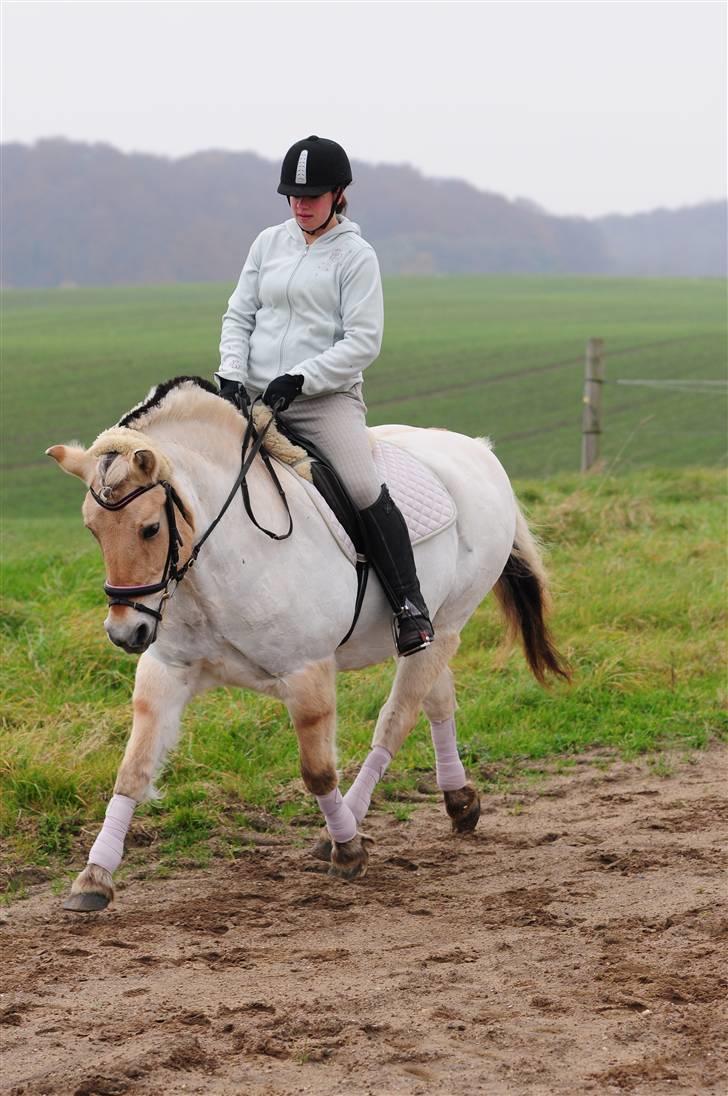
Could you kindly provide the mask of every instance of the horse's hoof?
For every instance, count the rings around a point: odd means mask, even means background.
[[[362,834],[358,834],[349,841],[343,843],[333,842],[332,846],[330,875],[348,881],[364,877],[367,871],[369,855],[366,845],[373,840]]]
[[[466,784],[463,788],[453,791],[447,791],[443,793],[447,812],[451,820],[453,833],[464,834],[473,832],[478,822],[480,815],[480,799],[477,789],[471,784]]]
[[[63,904],[63,908],[68,911],[85,913],[99,911],[105,909],[113,899],[114,895],[113,880],[110,872],[98,865],[89,862],[73,883],[70,895]]]
[[[109,904],[109,898],[102,893],[83,892],[70,895],[63,904],[63,909],[69,911],[85,913],[99,911],[105,909]]]
[[[312,848],[310,854],[314,858],[326,862],[331,862],[333,844],[327,829],[324,827]]]

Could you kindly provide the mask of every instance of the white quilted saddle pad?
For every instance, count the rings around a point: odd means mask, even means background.
[[[457,513],[455,503],[437,476],[409,452],[390,442],[376,441],[372,450],[375,463],[382,483],[386,483],[390,494],[404,516],[412,543],[417,544],[444,530],[456,521]],[[301,478],[301,482],[324,519],[339,546],[352,564],[356,563],[356,551],[350,538],[318,490],[308,481]]]

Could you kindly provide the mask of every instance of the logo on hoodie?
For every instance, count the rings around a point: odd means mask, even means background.
[[[335,247],[322,256],[317,268],[317,273],[322,272],[327,272],[334,268],[345,253],[344,248],[340,247]]]

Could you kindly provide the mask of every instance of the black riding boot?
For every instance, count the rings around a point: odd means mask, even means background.
[[[421,592],[408,530],[402,514],[390,496],[385,483],[379,497],[374,504],[360,512],[364,530],[367,553],[394,612],[393,630],[398,653],[407,656],[425,648],[433,641],[434,633],[427,606]]]

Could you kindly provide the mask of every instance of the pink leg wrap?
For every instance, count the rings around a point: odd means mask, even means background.
[[[333,840],[339,843],[343,843],[352,839],[357,834],[357,821],[349,807],[345,804],[338,787],[331,792],[323,796],[316,797],[320,807],[325,817],[327,827]]]
[[[436,775],[438,787],[443,791],[451,791],[458,790],[466,784],[466,774],[457,750],[455,723],[454,717],[444,721],[431,723],[431,733],[436,756]]]
[[[126,796],[114,794],[108,805],[103,826],[89,854],[89,862],[104,868],[112,874],[120,864],[123,854],[124,842],[136,804],[134,800]]]
[[[352,785],[344,797],[344,804],[349,807],[357,821],[361,824],[368,811],[372,795],[375,787],[384,774],[392,759],[391,753],[382,746],[375,746],[369,753]]]

